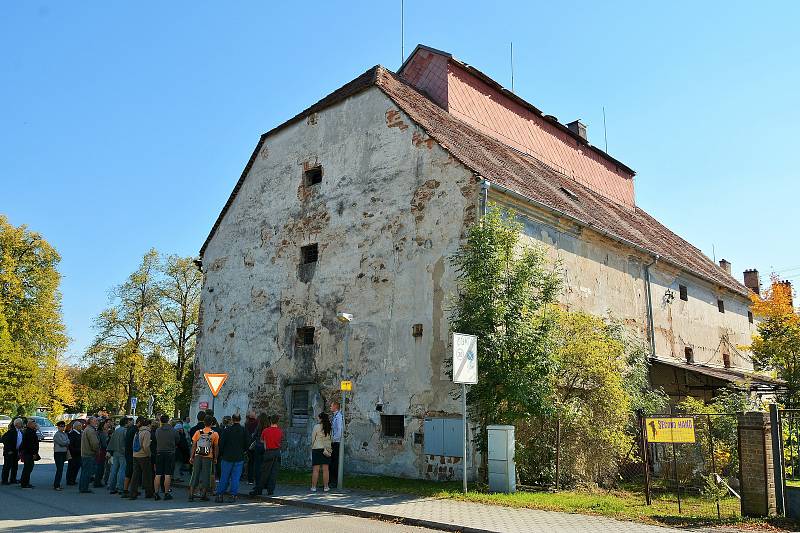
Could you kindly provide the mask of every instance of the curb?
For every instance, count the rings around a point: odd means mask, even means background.
[[[341,514],[363,518],[372,519],[399,524],[422,527],[442,531],[465,533],[496,533],[488,530],[413,518],[394,515],[339,506],[271,496],[247,496],[251,499],[257,499],[276,504]]]

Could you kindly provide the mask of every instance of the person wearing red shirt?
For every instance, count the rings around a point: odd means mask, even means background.
[[[278,426],[279,417],[273,414],[270,418],[270,425],[263,430],[261,437],[265,449],[260,478],[257,485],[250,493],[250,495],[261,495],[264,488],[266,487],[268,496],[274,494],[277,476],[280,460],[280,450],[283,437],[283,432]]]

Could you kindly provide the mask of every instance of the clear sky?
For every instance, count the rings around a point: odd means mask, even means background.
[[[73,341],[69,354],[79,356],[92,339],[92,320],[107,302],[108,289],[124,280],[148,249],[195,256],[261,135],[377,63],[396,71],[401,61],[400,0],[325,2],[82,2],[6,0],[0,6],[0,213],[43,234],[62,254],[64,318]],[[405,54],[419,42],[444,50],[510,86],[509,42],[514,41],[516,93],[565,123],[580,117],[588,125],[590,143],[603,147],[603,105],[607,115],[609,152],[636,170],[637,203],[710,256],[729,259],[738,278],[745,268],[758,267],[763,279],[774,269],[800,283],[800,241],[798,235],[800,96],[800,2],[711,1],[707,2],[510,2],[405,0]]]

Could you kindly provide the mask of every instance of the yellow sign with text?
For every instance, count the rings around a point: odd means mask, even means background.
[[[352,381],[348,380],[342,380],[340,384],[340,390],[343,391],[352,391]]]
[[[647,435],[647,441],[657,443],[695,443],[695,436],[694,419],[690,417],[686,418],[646,418],[645,423]]]

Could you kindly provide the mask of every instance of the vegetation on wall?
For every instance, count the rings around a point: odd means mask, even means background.
[[[648,383],[647,351],[642,342],[613,320],[560,308],[555,302],[562,283],[557,267],[540,247],[523,245],[520,240],[522,227],[509,212],[492,207],[482,221],[469,229],[465,244],[453,259],[458,275],[458,292],[452,315],[452,330],[478,336],[479,379],[468,391],[469,414],[481,429],[476,441],[482,452],[486,445],[486,426],[490,424],[512,424],[516,426],[518,472],[523,483],[552,483],[555,477],[555,428],[561,428],[561,483],[597,482],[613,477],[620,462],[633,451],[636,432],[635,413],[638,408],[655,413],[667,403],[663,392],[651,390]]]

